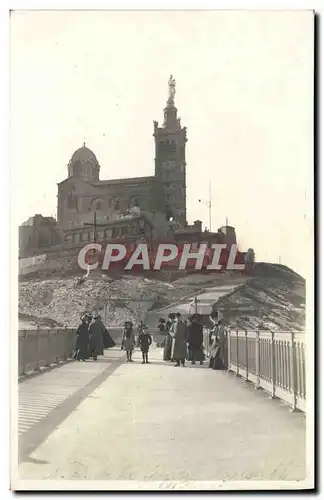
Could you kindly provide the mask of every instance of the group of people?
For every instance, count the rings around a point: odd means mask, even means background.
[[[81,318],[81,323],[78,328],[76,334],[76,339],[74,353],[74,358],[78,361],[84,361],[91,358],[96,361],[99,355],[104,355],[104,348],[114,347],[115,343],[104,325],[99,314],[94,313],[92,314],[84,314]]]
[[[165,334],[163,357],[163,361],[173,362],[176,367],[185,366],[185,362],[189,360],[193,365],[197,362],[203,365],[205,358],[205,353],[203,327],[199,319],[199,314],[194,314],[188,318],[188,322],[183,320],[181,313],[170,313],[167,320],[159,318],[158,329]],[[92,358],[95,362],[99,356],[104,354],[104,348],[114,347],[115,343],[103,323],[99,314],[95,312],[91,314],[84,314],[81,318],[81,323],[77,329],[74,358],[79,361],[84,361]],[[121,349],[126,351],[127,362],[133,362],[132,355],[136,346],[140,348],[142,355],[142,364],[148,364],[149,349],[152,343],[152,338],[143,322],[138,328],[138,335],[136,341],[132,321],[125,321],[124,326]],[[227,360],[227,353],[226,330],[222,321],[211,318],[214,324],[209,333],[209,367],[213,369],[221,369],[226,368]]]
[[[183,321],[181,313],[170,313],[166,322],[163,318],[160,318],[158,327],[161,332],[165,332],[164,352],[163,357],[164,361],[172,361],[176,367],[185,366],[186,360],[194,364],[198,362],[202,365],[205,359],[203,340],[203,327],[198,321],[198,315],[193,315],[189,317],[189,324],[185,321]]]
[[[133,325],[131,321],[126,321],[124,325],[124,329],[121,347],[121,349],[125,349],[127,358],[127,362],[133,362],[132,355],[134,349],[136,345],[141,348],[142,356],[142,364],[149,364],[148,358],[149,348],[152,343],[152,338],[148,331],[147,327],[143,324],[140,325],[139,329],[139,333],[136,344],[135,335],[133,329]]]
[[[177,366],[185,366],[185,361],[187,360],[194,364],[198,362],[202,365],[205,360],[204,333],[204,328],[200,321],[199,314],[195,314],[189,317],[188,321],[183,321],[180,313],[170,313],[167,321],[160,317],[158,327],[160,331],[165,333],[164,350],[163,357],[164,361],[172,362]],[[214,325],[209,331],[209,337],[208,341],[210,350],[209,367],[213,369],[222,369],[226,367],[227,353],[226,331],[222,320],[216,320],[213,316],[212,320]]]
[[[99,356],[104,354],[104,348],[110,348],[116,345],[103,323],[99,314],[95,313],[90,314],[86,313],[81,318],[81,323],[78,328],[76,334],[76,339],[74,353],[73,357],[78,361],[85,361],[91,358],[96,361]],[[149,364],[148,357],[149,348],[152,343],[152,338],[146,326],[142,324],[138,327],[139,332],[136,343],[133,325],[131,321],[125,321],[121,345],[121,349],[126,351],[127,362],[133,362],[132,355],[134,349],[136,345],[141,349],[143,359],[142,364]]]

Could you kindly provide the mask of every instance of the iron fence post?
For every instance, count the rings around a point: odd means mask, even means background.
[[[238,330],[236,330],[236,375],[238,378],[239,374],[239,349],[238,334]]]
[[[296,412],[297,410],[297,375],[296,356],[295,335],[293,331],[291,334],[291,347],[290,366],[291,374],[292,392],[293,398],[291,410],[292,412]]]
[[[270,346],[271,352],[271,369],[270,374],[271,372],[272,392],[270,398],[275,400],[276,396],[276,370],[275,351],[275,347],[274,332],[271,332],[271,342]]]
[[[256,335],[255,351],[256,361],[256,384],[255,388],[258,389],[260,388],[260,332],[258,331],[257,330]]]
[[[39,332],[40,330],[39,326],[37,326],[36,333],[36,353],[37,351],[36,360],[36,364],[35,369],[36,371],[40,371],[40,365],[39,367],[40,359],[40,336]]]
[[[23,330],[23,335],[21,336],[19,335],[20,350],[19,351],[19,363],[20,365],[19,370],[19,374],[22,375],[26,373],[26,361],[25,356],[27,340],[26,341],[27,335],[27,334],[26,330]]]
[[[230,366],[231,368],[231,330],[228,330],[228,341],[227,339],[228,346],[228,365],[227,370],[230,371],[231,371]]]
[[[45,366],[48,367],[50,366],[50,362],[49,355],[50,357],[51,339],[51,328],[50,328],[47,333],[47,345],[45,359]]]
[[[249,379],[248,374],[249,376],[248,367],[248,334],[246,329],[245,332],[245,364],[246,372],[245,381],[247,382]]]

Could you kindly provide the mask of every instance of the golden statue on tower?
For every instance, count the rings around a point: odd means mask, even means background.
[[[175,90],[176,82],[172,75],[171,74],[168,82],[169,92],[169,94],[167,104],[170,105],[174,105]]]

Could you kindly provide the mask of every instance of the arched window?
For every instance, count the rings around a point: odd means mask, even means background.
[[[101,210],[103,209],[105,205],[105,201],[101,198],[96,197],[91,200],[91,208],[89,209],[90,211]]]
[[[81,164],[79,160],[77,160],[73,165],[74,176],[75,175],[80,175],[81,171],[82,171]]]
[[[122,209],[122,201],[117,195],[110,200],[109,205],[110,208],[115,211],[118,211]]]

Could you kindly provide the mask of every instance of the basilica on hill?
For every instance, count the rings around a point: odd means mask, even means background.
[[[73,153],[68,165],[67,178],[58,184],[57,213],[57,221],[64,228],[75,228],[90,218],[88,216],[96,211],[98,217],[106,217],[113,219],[115,215],[124,213],[134,207],[138,207],[141,211],[163,213],[167,219],[172,219],[184,227],[186,223],[186,164],[185,160],[186,134],[186,128],[181,126],[175,105],[175,81],[171,75],[169,82],[169,93],[164,113],[164,121],[161,127],[158,122],[154,122],[155,157],[154,175],[146,177],[136,177],[108,180],[100,180],[100,165],[95,155],[85,144],[79,149]]]
[[[58,183],[57,206],[57,220],[37,214],[19,227],[20,256],[29,256],[61,246],[66,247],[84,244],[90,241],[106,241],[112,239],[125,239],[136,242],[157,240],[172,236],[176,239],[182,235],[186,241],[192,236],[196,242],[202,233],[202,221],[196,221],[191,226],[187,224],[186,201],[186,155],[187,129],[182,126],[175,103],[175,80],[171,75],[168,82],[168,96],[164,112],[164,119],[161,125],[155,120],[153,134],[155,144],[154,175],[145,177],[135,177],[107,180],[100,180],[100,164],[94,152],[84,144],[74,152],[67,166],[67,178]],[[215,233],[208,233],[208,240],[214,234],[214,242],[236,241],[234,228],[226,227]]]

